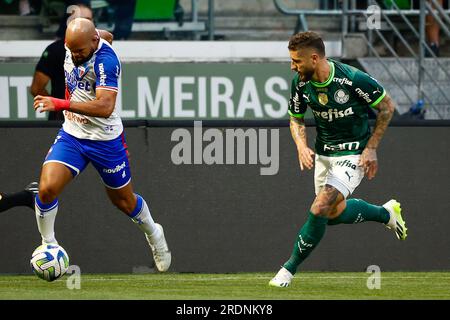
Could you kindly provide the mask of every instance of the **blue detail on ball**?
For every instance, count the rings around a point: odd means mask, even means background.
[[[62,267],[68,268],[68,265],[69,263],[67,255],[61,250],[59,250],[57,256],[57,260],[59,264],[60,259],[62,258],[64,262],[64,266]]]

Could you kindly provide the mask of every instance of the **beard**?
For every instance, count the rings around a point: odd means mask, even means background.
[[[83,64],[91,59],[93,55],[93,51],[88,57],[76,60],[72,55],[72,60],[75,66],[77,66],[77,67]]]
[[[314,73],[314,70],[306,70],[304,71],[302,72],[304,73],[300,73],[299,71],[300,78],[302,82],[307,82],[311,80]]]

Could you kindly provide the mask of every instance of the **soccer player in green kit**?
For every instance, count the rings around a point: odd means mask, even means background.
[[[407,229],[401,215],[400,203],[395,200],[391,200],[381,206],[374,205],[360,199],[348,199],[365,175],[370,181],[377,173],[377,156],[376,151],[394,112],[394,103],[383,88],[376,80],[365,73],[351,66],[326,58],[324,44],[319,35],[313,32],[302,32],[291,37],[288,46],[291,59],[291,70],[298,72],[293,79],[289,104],[290,126],[291,133],[296,145],[301,170],[313,168],[315,161],[315,187],[316,197],[311,206],[307,220],[298,233],[291,256],[269,283],[272,287],[288,287],[299,266],[318,244],[324,235],[327,225],[351,224],[369,221],[375,221],[383,224],[394,231],[398,239],[405,240],[407,235]],[[308,147],[304,117],[307,107],[311,108],[316,122],[317,135],[315,145],[315,152]],[[371,135],[368,119],[368,108],[378,109],[375,127]]]

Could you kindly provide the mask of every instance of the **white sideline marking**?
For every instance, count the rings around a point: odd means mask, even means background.
[[[251,281],[257,279],[266,279],[268,280],[272,278],[272,276],[263,276],[241,277],[236,276],[234,277],[228,277],[206,278],[160,278],[156,279],[152,278],[142,278],[136,279],[130,278],[112,278],[108,279],[104,278],[84,278],[83,280],[84,282],[89,281],[143,281],[217,281],[230,280]],[[316,276],[304,277],[297,277],[302,280],[341,279],[367,279],[367,276],[322,276],[314,277]],[[394,279],[424,279],[424,277],[412,276],[397,277],[393,276],[382,276],[385,280]],[[450,280],[450,277],[433,277],[433,280]],[[56,281],[65,281],[63,279]]]
[[[137,277],[125,278],[89,278],[89,276],[85,277],[82,276],[84,282],[93,281],[93,282],[97,281],[101,282],[102,281],[133,281],[137,282],[142,281],[217,281],[230,280],[251,281],[257,279],[264,280],[268,280],[272,278],[272,276],[237,276],[206,278],[178,278],[170,278],[170,275],[164,276],[161,278],[156,279],[152,277],[144,278],[148,275],[134,275]],[[315,276],[301,275],[296,278],[303,280],[301,281],[308,280],[335,279],[367,279],[367,276]],[[420,276],[383,276],[382,274],[383,279],[389,280],[402,279],[425,279],[428,277]],[[450,277],[444,276],[442,277],[432,277],[433,280],[450,280]],[[19,279],[10,280],[0,279],[0,283],[8,282],[23,281]],[[56,282],[61,281],[66,281],[65,278],[56,280]]]

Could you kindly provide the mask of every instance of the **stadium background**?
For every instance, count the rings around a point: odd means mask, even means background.
[[[130,150],[134,185],[149,201],[154,217],[163,224],[173,255],[171,271],[216,273],[270,271],[279,267],[279,263],[289,256],[293,234],[300,228],[313,196],[313,172],[299,172],[294,146],[287,127],[271,128],[280,130],[280,162],[278,175],[260,176],[260,165],[173,165],[170,157],[171,150],[176,143],[171,141],[172,128],[138,128],[128,127],[126,132]],[[447,230],[450,220],[449,215],[448,188],[444,188],[449,173],[448,158],[439,155],[438,150],[450,150],[450,141],[434,137],[449,137],[449,127],[390,127],[379,152],[380,169],[376,180],[363,182],[354,195],[375,203],[383,203],[393,197],[401,200],[410,229],[409,239],[404,242],[397,241],[393,233],[378,225],[364,223],[357,226],[345,225],[328,228],[324,240],[303,266],[302,270],[366,271],[367,266],[375,264],[385,271],[419,271],[446,270],[450,269],[449,244]],[[96,172],[90,167],[68,187],[60,198],[60,208],[55,227],[57,238],[68,251],[72,263],[80,266],[83,272],[110,273],[152,272],[151,255],[141,231],[109,203]],[[0,131],[5,152],[0,156],[2,187],[14,191],[20,183],[38,175],[41,161],[54,137],[56,128],[2,128]],[[1,273],[29,273],[28,259],[39,237],[34,216],[30,210],[17,208],[2,216],[0,250],[9,258],[2,263]],[[314,137],[314,127],[309,127],[308,134]]]
[[[299,172],[295,150],[287,125],[287,114],[255,116],[255,108],[265,110],[267,102],[285,112],[291,76],[286,44],[297,23],[296,17],[280,14],[273,1],[249,1],[180,1],[185,10],[186,30],[152,30],[160,24],[176,23],[172,10],[164,20],[146,16],[135,20],[136,29],[128,40],[114,42],[124,63],[121,106],[124,118],[142,120],[127,127],[126,134],[130,149],[135,188],[148,198],[156,220],[163,223],[173,255],[173,272],[251,272],[276,270],[290,253],[292,238],[302,223],[313,196],[313,172]],[[400,112],[387,132],[379,151],[380,169],[377,179],[370,182],[364,181],[354,194],[375,203],[382,203],[394,196],[401,200],[410,229],[408,241],[401,243],[394,240],[392,233],[368,224],[328,228],[326,238],[302,268],[306,270],[364,271],[368,265],[376,264],[386,271],[429,271],[450,269],[448,226],[450,206],[448,199],[450,106],[441,91],[448,92],[448,80],[440,65],[450,71],[447,33],[443,31],[440,64],[432,64],[428,70],[442,86],[440,91],[432,84],[425,88],[434,101],[427,101],[425,119],[408,112],[411,103],[389,75],[381,69],[378,61],[361,60],[371,55],[362,37],[368,30],[360,30],[363,20],[342,40],[342,16],[307,16],[310,29],[320,31],[326,40],[329,56],[363,68],[365,64],[379,74],[394,99],[399,98]],[[0,190],[17,190],[30,181],[37,179],[42,161],[56,133],[57,125],[44,122],[31,111],[32,96],[27,93],[34,66],[42,51],[51,41],[54,23],[41,28],[36,16],[20,17],[9,13],[2,16],[0,51],[0,127],[1,147]],[[133,224],[108,202],[96,173],[89,167],[62,195],[56,225],[57,237],[70,254],[72,263],[79,265],[83,272],[108,273],[140,273],[153,272],[150,253],[142,235]],[[244,116],[229,117],[224,113],[213,119],[227,121],[226,126],[232,128],[258,127],[240,120],[268,120],[261,128],[280,129],[280,170],[276,176],[259,176],[259,165],[174,165],[169,157],[172,149],[171,134],[178,127],[188,127],[192,121],[178,125],[174,120],[212,119],[200,116],[198,98],[204,94],[207,111],[211,100],[210,81],[212,77],[222,78],[220,90],[224,89],[223,78],[230,79],[233,93],[231,98],[235,116],[241,103]],[[0,216],[0,252],[9,258],[0,266],[0,273],[29,273],[28,259],[39,239],[34,216],[28,209],[16,208]],[[162,78],[168,78],[167,98],[171,116],[163,117],[164,101],[153,115],[150,106]],[[325,10],[334,2],[314,1],[280,1],[292,8]],[[377,51],[393,69],[399,66],[382,41],[374,42]],[[262,87],[273,77],[279,81],[272,88],[285,99],[273,100]],[[175,117],[175,101],[196,115]],[[405,53],[405,48],[400,45],[395,50],[402,62],[413,59]],[[416,101],[417,91],[414,80],[405,91]],[[179,93],[192,93],[192,98],[180,99],[174,87],[178,77]],[[214,30],[207,8],[214,2]],[[139,76],[152,92],[139,91]],[[198,22],[192,16],[194,2],[199,5]],[[155,125],[144,120],[162,119],[168,123]],[[311,144],[315,132],[311,126],[308,132]],[[399,70],[396,75],[407,78],[405,70]],[[200,78],[205,78],[205,87],[200,86]],[[395,37],[387,28],[383,34]],[[410,43],[417,48],[418,39]],[[254,87],[260,101],[255,100]],[[412,18],[418,24],[417,15]]]

